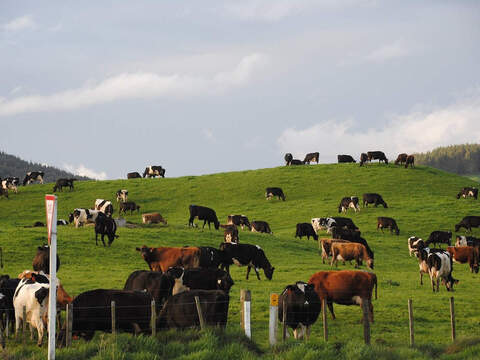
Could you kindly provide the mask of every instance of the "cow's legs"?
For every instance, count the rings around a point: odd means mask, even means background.
[[[258,272],[257,268],[254,268],[256,275],[258,280],[260,280],[259,272]]]
[[[204,223],[202,228],[203,230],[206,224],[206,220],[204,220]]]
[[[420,285],[423,285],[423,273],[420,269],[419,274],[420,272]]]
[[[336,317],[335,316],[333,308],[333,304],[330,300],[330,302],[327,301],[327,305],[331,314],[333,320],[335,320]]]
[[[104,247],[106,247],[106,245],[104,239],[105,234],[101,234],[101,239]]]
[[[98,246],[98,233],[96,232],[95,234],[96,246]]]
[[[251,270],[250,266],[247,266],[246,280],[248,280],[250,271]]]

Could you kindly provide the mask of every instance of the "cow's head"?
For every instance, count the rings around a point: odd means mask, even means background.
[[[58,304],[60,308],[64,309],[66,306],[66,304],[72,303],[73,299],[65,290],[62,285],[63,284],[58,284],[57,289],[57,304]]]
[[[218,220],[215,220],[214,225],[215,229],[218,230],[220,226],[220,224]]]
[[[155,253],[155,248],[150,248],[145,245],[144,245],[140,248],[136,247],[136,251],[138,251],[140,252],[142,257],[146,262],[150,264],[150,262],[154,260],[153,257],[154,251]]]
[[[447,291],[454,291],[453,286],[459,282],[459,280],[453,278],[450,273],[447,279],[442,278],[442,285],[443,283],[446,287]]]
[[[367,258],[367,267],[371,269],[372,271],[374,268],[374,260],[373,258],[369,258],[368,260]]]
[[[459,228],[463,225],[460,223],[458,224],[456,224],[455,227],[455,232],[457,232],[461,229]]]
[[[266,267],[268,268],[264,268],[264,273],[268,280],[272,280],[273,274],[273,273],[275,269],[274,267]]]

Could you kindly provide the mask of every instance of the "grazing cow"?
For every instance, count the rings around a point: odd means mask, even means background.
[[[306,154],[305,158],[303,161],[304,164],[310,164],[310,162],[316,162],[318,165],[319,161],[319,152],[313,152],[315,153],[310,153]]]
[[[200,260],[201,250],[197,247],[166,247],[150,248],[143,244],[142,248],[136,248],[136,250],[140,252],[142,257],[147,263],[151,271],[157,271],[166,272],[171,267],[195,268],[200,266]]]
[[[189,208],[190,217],[189,220],[189,226],[196,227],[196,226],[193,222],[196,216],[200,220],[204,220],[204,223],[202,227],[203,229],[208,221],[209,230],[210,228],[210,224],[213,222],[216,230],[218,230],[220,224],[216,215],[216,212],[212,209],[207,207],[195,205],[190,205]]]
[[[3,188],[4,187],[0,187],[0,196],[3,196],[7,198],[8,200],[8,190]]]
[[[98,210],[93,210],[80,208],[76,208],[73,212],[69,214],[69,222],[71,223],[73,222],[77,228],[87,223],[94,223],[96,219],[99,215],[101,212]]]
[[[241,227],[243,231],[244,227],[245,225],[250,231],[251,229],[251,225],[248,219],[245,215],[228,215],[227,220],[227,224],[233,224],[237,226],[241,226]]]
[[[17,177],[7,177],[1,181],[1,187],[6,190],[12,190],[17,194],[18,192],[19,178]]]
[[[325,264],[325,260],[329,260],[328,259],[331,255],[331,247],[332,243],[337,242],[344,243],[348,243],[351,241],[340,239],[320,239],[320,241],[322,252],[321,256],[322,258],[322,263]]]
[[[464,246],[460,247],[447,247],[447,250],[450,254],[452,258],[455,262],[463,264],[464,263],[468,263],[470,267],[472,273],[478,273],[479,269],[479,249],[475,247],[471,246]]]
[[[348,261],[355,260],[356,262],[355,268],[362,265],[362,261],[366,262],[368,268],[373,269],[374,265],[374,258],[370,257],[366,249],[362,244],[356,243],[343,243],[335,242],[331,244],[331,249],[332,257],[331,266],[338,264],[338,260],[343,261]]]
[[[94,209],[99,211],[103,213],[108,216],[112,216],[114,211],[111,201],[106,200],[102,199],[96,199],[94,206]]]
[[[225,225],[219,225],[224,228],[224,242],[234,243],[238,243],[239,242],[239,238],[237,226],[233,224],[229,224]]]
[[[351,155],[337,155],[338,163],[357,163]]]
[[[163,179],[165,176],[165,169],[160,166],[150,166],[146,168],[143,174],[143,177],[151,177],[155,178],[157,176],[161,176]]]
[[[425,243],[422,239],[415,236],[410,236],[407,241],[409,253],[409,254],[411,257],[413,253],[414,254],[418,256],[418,252],[425,247]]]
[[[277,187],[267,187],[266,190],[265,195],[267,200],[269,200],[275,196],[284,201],[285,201],[285,196],[282,189]]]
[[[64,178],[60,178],[59,180],[58,178],[53,188],[53,192],[55,192],[58,190],[63,191],[63,187],[69,187],[70,191],[74,189],[74,181],[76,181],[76,179],[72,178],[68,179]]]
[[[443,251],[439,251],[437,252],[432,252],[428,255],[427,262],[430,277],[432,286],[432,289],[435,293],[435,279],[436,281],[436,291],[439,292],[439,282],[441,278],[442,282],[446,287],[447,291],[453,291],[453,285],[459,282],[459,281],[453,278],[451,274],[453,269],[453,265],[452,258],[449,252]]]
[[[272,280],[273,273],[275,268],[271,266],[263,250],[257,245],[222,243],[219,249],[224,251],[225,257],[224,262],[221,264],[221,268],[226,270],[229,274],[229,269],[230,265],[234,264],[238,266],[247,266],[246,279],[248,279],[251,268],[254,268],[258,281],[260,278],[258,270],[263,268],[264,273],[268,280]]]
[[[461,227],[464,227],[467,231],[472,232],[472,227],[480,227],[480,216],[465,216],[459,223],[455,225],[455,232],[459,231]]]
[[[284,159],[286,163],[287,166],[290,165],[290,164],[293,159],[293,157],[291,153],[286,153],[284,157]]]
[[[279,307],[278,318],[280,322],[285,322],[286,326],[290,327],[293,331],[295,339],[301,339],[305,333],[308,339],[310,332],[310,326],[316,322],[321,310],[321,303],[313,284],[309,284],[299,281],[294,284],[288,285],[286,287],[279,296]],[[286,310],[286,318],[283,320],[283,311],[284,307]]]
[[[326,218],[320,218],[319,222],[320,228],[325,229],[327,229],[327,232],[331,232],[333,228],[333,227],[342,228],[347,228],[353,230],[358,230],[358,228],[354,223],[352,219],[343,217],[330,217]]]
[[[405,163],[405,168],[408,168],[409,164],[411,166],[409,167],[414,167],[414,162],[415,160],[414,155],[408,155],[408,156]]]
[[[368,153],[367,151],[368,161],[370,162],[373,160],[379,160],[379,162],[384,161],[386,165],[387,163],[388,165],[388,160],[385,155],[384,152],[380,151],[369,151]]]
[[[128,202],[120,202],[119,207],[119,215],[123,212],[125,215],[128,210],[130,211],[130,214],[132,214],[132,212],[136,210],[138,214],[139,212],[140,206],[135,203],[135,202],[130,201]]]
[[[45,244],[37,248],[37,252],[33,260],[32,264],[34,271],[42,272],[46,274],[50,274],[50,247]],[[58,273],[60,266],[60,260],[58,254],[56,256],[56,270]]]
[[[455,245],[456,247],[463,246],[471,246],[476,247],[480,249],[480,239],[478,239],[472,236],[456,236],[456,241]]]
[[[362,166],[368,161],[368,155],[365,153],[361,153],[360,157],[360,161],[359,165]]]
[[[165,225],[167,225],[167,221],[158,213],[144,213],[146,214],[142,214],[142,222],[145,224],[149,224],[162,223]]]
[[[348,208],[353,208],[355,212],[360,211],[359,201],[358,197],[354,196],[350,196],[352,197],[343,197],[338,208],[339,213],[343,212],[347,213]]]
[[[166,276],[160,272],[156,271],[138,270],[130,274],[124,286],[123,290],[128,290],[145,291],[149,293],[155,301],[159,309],[162,307],[167,298],[171,296],[175,281],[171,276]]]
[[[304,165],[304,162],[298,159],[294,159],[290,161],[290,165]]]
[[[273,234],[273,233],[268,223],[264,221],[252,221],[251,226],[251,231],[254,232],[264,233]]]
[[[165,275],[170,276],[174,279],[175,283],[171,293],[174,295],[182,291],[197,290],[220,290],[224,291],[228,294],[231,288],[235,284],[229,273],[217,268],[199,268],[185,269],[177,267],[168,269]]]
[[[159,314],[157,323],[158,329],[177,328],[181,329],[200,326],[195,300],[195,296],[199,298],[205,323],[210,326],[218,326],[225,327],[227,323],[229,302],[229,295],[220,290],[192,290],[180,293],[169,298]]]
[[[315,239],[313,240],[318,240],[318,237],[313,227],[310,223],[298,223],[296,226],[296,231],[295,238],[300,236],[300,240],[303,236],[307,236],[308,241],[311,235]]]
[[[452,231],[433,231],[429,236],[428,240],[425,242],[425,246],[429,247],[428,246],[433,243],[434,247],[439,243],[441,244],[444,243],[449,245],[447,246],[451,246]]]
[[[368,208],[368,204],[374,204],[375,208],[379,205],[383,205],[384,208],[388,208],[387,203],[383,200],[382,196],[376,193],[367,193],[363,194],[363,206]]]
[[[43,182],[44,172],[32,171],[34,172],[27,172],[27,173],[23,181],[23,184],[24,186],[36,181],[37,181],[41,184],[43,184]]]
[[[373,289],[375,288],[375,295],[377,292],[377,279],[375,274],[364,271],[355,271],[344,270],[340,271],[321,271],[312,275],[308,283],[313,285],[321,301],[326,300],[333,319],[335,319],[333,307],[333,302],[344,305],[362,305],[363,301],[368,301],[369,307],[369,320],[373,323],[373,306],[371,302]]]
[[[408,155],[409,154],[403,153],[402,153],[398,155],[397,158],[394,163],[396,165],[402,164],[406,163]]]
[[[142,178],[142,176],[137,172],[129,172],[131,173],[127,173],[127,179]]]
[[[93,338],[95,331],[111,332],[112,328],[111,307],[112,300],[116,306],[115,317],[116,330],[118,330],[137,334],[150,332],[151,310],[151,302],[152,298],[149,293],[141,291],[112,290],[102,289],[96,289],[84,292],[75,297],[72,304],[73,308],[72,335],[84,338],[87,341]],[[63,328],[59,335],[59,343],[64,343],[66,332]]]
[[[369,246],[366,240],[360,236],[361,232],[358,230],[354,230],[342,228],[333,227],[332,230],[332,237],[335,239],[340,239],[347,240],[354,243],[362,244],[366,249],[368,254],[372,259],[374,258],[374,254],[370,247]]]
[[[116,198],[117,202],[121,201],[123,202],[127,202],[128,200],[128,190],[124,189],[119,189],[116,193]]]
[[[456,197],[458,199],[461,197],[465,198],[470,197],[474,197],[474,199],[478,199],[478,188],[470,187],[465,187],[460,190]]]
[[[104,238],[106,234],[108,241],[108,246],[112,246],[111,245],[116,237],[117,239],[119,236],[115,234],[117,229],[117,226],[115,221],[113,218],[105,216],[102,214],[96,218],[95,223],[95,235],[96,245],[98,245],[98,235],[101,234],[101,240],[105,248],[105,243]]]
[[[377,230],[380,229],[383,231],[384,228],[389,228],[391,232],[391,234],[394,230],[397,236],[398,236],[400,231],[395,220],[393,218],[387,217],[377,217]]]

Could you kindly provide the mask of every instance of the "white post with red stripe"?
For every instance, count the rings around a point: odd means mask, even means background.
[[[57,231],[57,197],[54,195],[45,195],[48,241],[50,248],[50,281],[49,294],[48,317],[48,360],[55,360],[55,348],[56,326],[56,271],[57,243],[56,239]]]

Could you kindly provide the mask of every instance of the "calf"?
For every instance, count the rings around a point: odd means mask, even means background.
[[[338,260],[344,261],[348,261],[355,260],[356,262],[355,268],[362,265],[362,261],[366,261],[368,268],[373,269],[374,263],[374,258],[370,257],[366,249],[362,244],[356,243],[340,243],[334,242],[331,246],[332,257],[331,266],[338,264]]]
[[[293,159],[293,157],[291,153],[286,153],[284,157],[284,159],[286,163],[287,166],[290,165],[290,164]]]
[[[163,179],[165,176],[165,169],[160,166],[150,166],[146,168],[143,174],[143,177],[151,177],[155,178],[157,176],[161,176]]]
[[[476,199],[478,199],[478,189],[473,187],[465,187],[460,190],[456,197],[458,199],[461,197],[465,198],[469,197],[473,197]]]
[[[339,213],[343,212],[347,213],[348,208],[352,208],[355,212],[360,211],[359,202],[359,201],[358,197],[354,196],[350,196],[350,197],[343,197],[339,205],[338,210]]]
[[[429,236],[429,237],[425,243],[425,246],[429,247],[428,246],[433,243],[434,247],[439,243],[444,243],[449,245],[447,246],[451,246],[451,241],[452,235],[451,231],[433,231]]]
[[[105,248],[105,243],[104,238],[106,234],[108,241],[108,246],[112,246],[111,245],[116,237],[117,239],[119,236],[115,234],[117,229],[117,226],[115,221],[113,218],[102,215],[97,217],[95,221],[95,235],[96,245],[98,245],[98,235],[101,234],[101,240]]]
[[[132,212],[136,210],[138,214],[139,212],[140,206],[138,205],[134,202],[130,201],[131,202],[120,202],[119,207],[119,215],[123,212],[125,215],[128,210],[130,211],[130,214],[132,214]]]
[[[321,310],[321,303],[313,284],[309,284],[299,281],[294,284],[288,285],[286,287],[279,296],[279,307],[278,318],[280,322],[284,322],[286,326],[290,327],[293,331],[295,339],[301,339],[305,332],[308,339],[311,325],[314,324],[318,317]],[[286,317],[284,320],[284,311],[281,310],[286,309]]]
[[[384,152],[380,151],[369,151],[368,153],[367,151],[368,161],[372,162],[370,161],[375,160],[379,160],[379,162],[384,161],[386,165],[387,163],[388,165],[388,160],[385,155]]]
[[[394,230],[397,236],[398,236],[400,231],[394,219],[389,217],[377,217],[377,230],[380,229],[383,231],[384,228],[389,228],[392,234]]]
[[[127,202],[128,200],[128,190],[124,189],[119,189],[116,193],[116,198],[117,202],[121,201],[123,202]]]
[[[363,206],[368,208],[368,204],[374,204],[375,208],[379,205],[383,205],[384,208],[388,208],[387,203],[383,200],[382,196],[376,193],[367,193],[363,194]]]
[[[459,223],[455,225],[455,232],[459,231],[461,227],[464,227],[467,231],[472,232],[472,227],[480,227],[480,216],[465,216]]]
[[[76,228],[83,225],[87,223],[94,223],[96,219],[101,212],[98,210],[94,210],[79,208],[75,209],[74,209],[73,213],[69,213],[69,221],[70,223],[74,223]]]
[[[450,254],[452,258],[455,262],[463,264],[464,263],[468,263],[470,267],[472,273],[478,273],[479,269],[479,249],[475,247],[471,246],[463,246],[459,247],[447,247],[447,250]]]
[[[27,173],[23,181],[23,184],[24,186],[36,181],[37,181],[41,184],[43,184],[43,182],[44,172],[34,171],[32,172],[27,172]]]
[[[72,178],[68,179],[64,178],[60,178],[59,180],[58,178],[53,188],[53,192],[55,192],[58,190],[63,191],[64,186],[65,187],[69,187],[70,191],[74,189],[74,181],[77,179]]]
[[[408,155],[408,156],[405,163],[405,168],[408,168],[409,164],[411,166],[409,167],[414,167],[414,155]]]
[[[162,223],[166,225],[167,225],[167,221],[158,213],[144,213],[146,214],[142,214],[142,223],[145,224],[149,224]]]
[[[325,264],[325,260],[329,260],[328,259],[331,255],[331,247],[332,243],[337,242],[344,243],[348,243],[351,241],[340,239],[320,239],[320,244],[322,251],[321,255],[322,259],[322,263]]]
[[[319,161],[319,152],[314,152],[316,153],[310,153],[306,154],[305,158],[303,161],[304,164],[310,164],[310,162],[316,162],[318,165]]]
[[[419,251],[425,247],[425,243],[422,239],[415,236],[410,236],[407,241],[409,253],[409,254],[411,257],[413,253],[414,254],[418,256],[418,251]]]
[[[203,229],[208,221],[209,230],[212,221],[216,230],[218,230],[220,224],[216,215],[216,213],[213,209],[206,207],[194,205],[190,205],[189,208],[190,217],[189,220],[189,226],[195,227],[193,222],[196,216],[200,220],[204,220]]]
[[[436,291],[439,292],[439,282],[441,278],[442,282],[446,287],[447,291],[453,291],[454,284],[458,283],[458,280],[454,279],[451,274],[453,269],[452,259],[449,253],[444,251],[439,251],[430,253],[427,259],[427,263],[432,286],[432,289],[435,293],[435,280],[436,282]]]
[[[111,201],[106,200],[102,199],[96,199],[94,206],[94,209],[99,211],[103,213],[107,216],[112,216],[112,215],[114,211]]]
[[[368,161],[368,155],[365,153],[361,153],[360,157],[360,161],[359,165],[362,166]]]
[[[251,229],[251,225],[248,219],[245,215],[228,215],[227,220],[227,224],[233,224],[237,226],[241,226],[241,227],[243,231],[244,227],[245,225],[250,231]]]
[[[273,233],[268,223],[264,221],[253,221],[251,224],[251,231],[254,232],[264,233],[273,234]]]
[[[313,227],[310,223],[298,223],[296,226],[296,231],[295,238],[300,236],[300,240],[303,236],[307,236],[308,241],[311,235],[315,239],[313,240],[318,240],[318,237]]]
[[[269,187],[265,189],[267,190],[266,191],[265,195],[267,200],[269,200],[275,196],[284,201],[285,201],[285,196],[282,189],[277,187]]]
[[[400,153],[394,163],[396,165],[402,164],[406,163],[408,155],[408,154],[405,153],[401,153],[401,155]]]
[[[268,280],[272,279],[274,270],[267,258],[263,250],[257,245],[222,243],[219,249],[224,251],[225,257],[224,261],[221,265],[221,268],[226,270],[229,274],[229,269],[230,265],[234,264],[238,266],[247,266],[246,279],[248,279],[251,268],[254,268],[258,281],[260,278],[258,270],[263,268],[264,273]]]
[[[137,172],[129,172],[131,173],[127,173],[127,179],[142,178],[142,176]]]
[[[356,163],[356,162],[351,155],[337,155],[338,163]]]
[[[478,239],[472,236],[456,236],[456,241],[455,245],[456,247],[463,246],[472,246],[480,249],[480,239]]]

